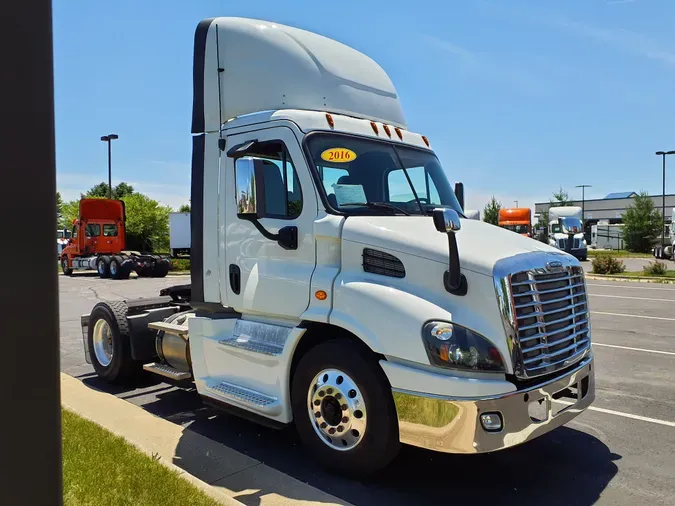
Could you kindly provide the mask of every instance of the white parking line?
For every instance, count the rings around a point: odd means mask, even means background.
[[[651,290],[664,291],[675,291],[675,288],[664,288],[636,286],[625,286],[617,284],[613,285],[609,284],[592,284],[588,283],[587,286],[596,287],[622,288],[631,289]]]
[[[595,311],[591,311],[591,314],[595,314],[612,316],[616,316],[634,318],[651,319],[658,320],[671,321],[675,321],[675,318],[662,317],[648,316],[643,315],[625,314],[607,312]]]
[[[675,302],[675,299],[662,299],[650,298],[636,297],[624,296],[612,295],[600,294],[588,293],[589,296],[597,297],[616,298],[622,299],[643,300],[648,301],[671,302]]]
[[[603,413],[610,414],[636,420],[644,421],[657,424],[671,427],[675,427],[675,422],[651,418],[633,414],[592,406],[590,406],[586,409],[590,410]],[[567,405],[571,405],[575,403],[567,401],[558,400],[554,402],[556,402]]]
[[[592,346],[601,346],[613,348],[644,352],[658,354],[670,355],[675,356],[675,352],[669,352],[665,351],[653,350],[638,348],[622,346],[594,342]]]

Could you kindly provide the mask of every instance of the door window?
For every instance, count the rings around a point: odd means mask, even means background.
[[[87,224],[85,230],[85,235],[88,237],[96,237],[100,236],[101,230],[100,224]]]
[[[106,237],[116,237],[118,234],[118,229],[117,225],[113,224],[104,224],[103,229],[103,235]]]

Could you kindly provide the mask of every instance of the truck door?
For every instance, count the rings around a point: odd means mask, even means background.
[[[224,220],[219,228],[224,238],[225,267],[221,271],[221,298],[225,304],[241,312],[299,318],[309,304],[311,278],[316,264],[313,224],[317,216],[317,198],[309,171],[299,142],[289,127],[275,127],[249,133],[227,136],[227,149],[257,140],[252,152],[246,154],[246,159],[223,156],[221,160],[221,207],[224,211]],[[251,158],[262,161],[257,164],[264,169],[264,189],[265,215],[257,221],[269,234],[276,234],[284,227],[297,226],[298,237],[296,249],[285,249],[276,241],[265,237],[252,221],[238,217],[238,200],[243,196],[234,194],[237,164],[251,163]]]

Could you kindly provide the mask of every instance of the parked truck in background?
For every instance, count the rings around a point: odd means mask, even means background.
[[[655,245],[652,250],[654,257],[661,259],[671,259],[675,261],[675,232],[673,229],[673,223],[675,220],[675,207],[671,211],[671,223],[665,225],[663,237],[660,235],[657,239]]]
[[[78,218],[74,220],[71,237],[61,252],[60,262],[64,275],[71,275],[74,270],[96,270],[101,278],[127,279],[133,270],[141,277],[166,277],[170,267],[169,260],[159,255],[147,254],[126,250],[126,221],[125,206],[123,200],[109,199],[85,198],[80,200]]]
[[[190,212],[172,212],[169,216],[170,244],[170,252],[172,257],[185,256],[189,256],[190,254],[191,237],[190,224]]]
[[[517,233],[524,236],[532,237],[532,213],[530,208],[503,208],[499,210],[498,219],[498,226]]]
[[[623,224],[611,224],[601,221],[596,224],[591,225],[591,248],[610,250],[620,250],[624,249],[623,232]]]
[[[587,260],[587,243],[584,234],[582,222],[582,211],[581,207],[575,206],[557,206],[549,208],[548,213],[548,239],[549,245],[569,253],[581,260]]]
[[[467,219],[480,220],[480,211],[478,210],[471,210],[465,209],[464,211],[464,215]]]
[[[594,365],[585,278],[579,261],[569,254],[466,216],[428,138],[408,130],[396,90],[385,71],[367,56],[334,40],[306,31],[266,21],[221,17],[202,21],[195,31],[191,211],[191,284],[162,289],[159,299],[100,302],[81,318],[85,354],[100,378],[112,382],[132,378],[142,369],[194,387],[205,402],[275,426],[294,424],[303,444],[323,466],[354,476],[365,476],[389,464],[404,443],[442,452],[476,454],[523,444],[570,421],[591,404],[595,396]],[[395,200],[396,194],[415,197]]]
[[[61,258],[62,251],[63,251],[72,235],[71,231],[67,229],[57,229],[56,236],[57,234],[57,258]]]

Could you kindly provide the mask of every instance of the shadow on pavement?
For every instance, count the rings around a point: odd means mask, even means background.
[[[186,390],[170,387],[162,383],[145,383],[129,389],[116,391],[94,378],[84,378],[83,382],[92,387],[127,398],[155,415],[189,428],[184,437],[189,438],[193,432],[207,437],[311,486],[356,505],[384,504],[388,505],[457,504],[472,504],[567,505],[572,504],[593,505],[619,470],[614,462],[622,458],[595,437],[584,432],[565,426],[523,445],[491,454],[473,455],[454,455],[437,453],[404,445],[395,461],[384,471],[364,481],[355,481],[326,472],[306,454],[293,427],[277,430],[268,428],[204,405],[194,389]],[[260,503],[259,495],[251,489],[251,494],[236,498],[246,504],[255,505]],[[182,459],[183,444],[176,447],[176,459]],[[185,455],[185,460],[194,460],[194,455]],[[289,497],[298,500],[311,500],[306,497]]]

